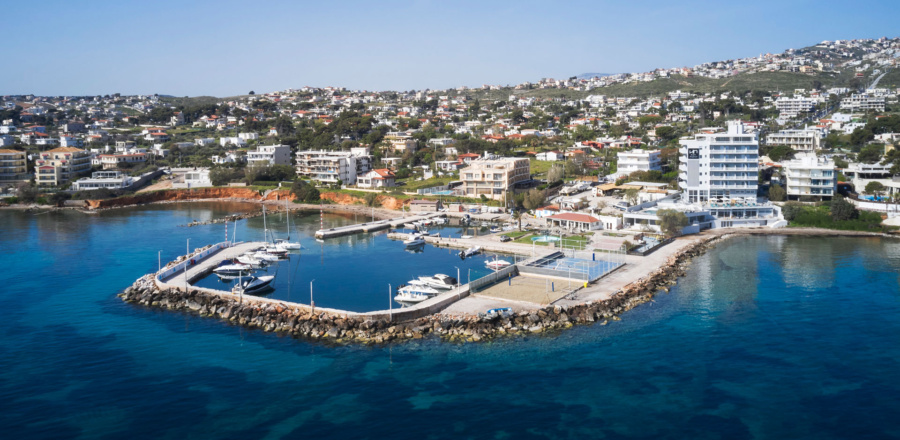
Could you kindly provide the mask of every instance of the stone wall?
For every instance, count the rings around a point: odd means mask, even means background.
[[[313,312],[306,306],[283,303],[257,303],[247,298],[243,301],[197,290],[179,291],[174,289],[158,290],[149,275],[141,278],[119,295],[125,301],[152,307],[180,310],[221,319],[236,324],[313,340],[325,340],[338,343],[379,343],[428,337],[437,337],[451,341],[481,341],[503,336],[533,334],[561,330],[578,324],[607,323],[609,319],[618,320],[620,314],[650,300],[660,291],[667,291],[678,277],[684,276],[684,267],[694,257],[700,255],[725,236],[714,236],[694,243],[670,257],[664,265],[647,276],[630,284],[607,300],[570,306],[548,306],[536,311],[516,313],[508,317],[490,317],[476,316],[454,317],[437,314],[403,322],[393,322],[373,316],[359,315],[346,315],[320,311]]]

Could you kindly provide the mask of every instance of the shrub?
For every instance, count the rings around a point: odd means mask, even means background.
[[[784,201],[786,196],[786,192],[779,184],[774,184],[770,186],[768,193],[768,198],[772,201]]]
[[[797,202],[792,201],[785,203],[782,207],[782,213],[785,220],[789,221],[793,221],[797,216],[804,208],[804,204]]]
[[[859,212],[854,205],[847,201],[841,195],[835,195],[832,201],[830,209],[830,213],[833,220],[838,221],[849,220],[857,218],[859,216]]]
[[[320,201],[320,195],[318,190],[307,182],[300,180],[296,180],[291,188],[291,191],[295,196],[298,202],[316,203]]]

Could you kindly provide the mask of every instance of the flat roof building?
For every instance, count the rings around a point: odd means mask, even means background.
[[[508,191],[514,187],[516,183],[530,179],[530,161],[526,158],[501,158],[488,160],[472,160],[468,166],[460,171],[460,178],[463,183],[460,189],[466,197],[479,197],[483,195],[490,199],[503,199]]]

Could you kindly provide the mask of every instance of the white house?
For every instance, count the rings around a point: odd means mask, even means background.
[[[358,175],[356,182],[357,186],[363,188],[378,188],[391,187],[395,186],[395,176],[393,172],[388,169],[374,169],[362,174]]]
[[[257,150],[248,152],[247,157],[248,164],[252,166],[261,164],[268,165],[291,165],[291,159],[290,146],[286,145],[270,145],[268,146],[259,146]]]
[[[536,154],[535,157],[537,160],[546,161],[556,161],[565,160],[565,156],[563,152],[558,151],[554,150],[549,152],[541,152]]]

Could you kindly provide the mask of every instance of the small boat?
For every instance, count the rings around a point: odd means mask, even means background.
[[[511,265],[509,261],[501,259],[496,259],[491,260],[486,263],[486,267],[494,271],[498,271]]]
[[[275,277],[271,275],[263,276],[258,277],[254,276],[246,276],[238,278],[238,281],[232,289],[232,293],[239,294],[253,294],[265,290],[270,287],[271,282],[273,281]]]
[[[264,248],[264,252],[268,254],[273,255],[280,258],[287,256],[288,250],[276,245],[274,246],[268,246]]]
[[[413,223],[405,223],[407,224],[403,224],[403,227],[407,229],[413,229],[413,230],[417,229],[417,225],[416,225]]]
[[[459,255],[461,259],[464,259],[480,253],[482,249],[481,247],[476,245],[465,250],[460,252]]]
[[[298,242],[290,242],[285,239],[277,239],[275,242],[275,246],[282,249],[290,251],[293,250],[298,250],[302,249],[302,245]]]
[[[434,276],[426,277],[419,277],[419,280],[425,283],[430,287],[437,289],[449,290],[457,286],[457,282],[456,278],[447,275],[441,274],[435,274]]]
[[[261,259],[257,258],[251,254],[247,254],[236,257],[236,259],[239,263],[247,265],[254,269],[258,269],[263,267],[266,265],[266,261]]]
[[[398,287],[398,293],[394,298],[396,302],[416,303],[424,301],[440,293],[440,292],[435,289],[428,287],[421,287],[409,285]]]
[[[242,272],[248,272],[251,268],[250,264],[245,264],[228,260],[224,260],[212,271],[218,275],[238,275]]]
[[[260,250],[252,254],[253,257],[267,262],[272,262],[277,261],[279,260],[278,256],[271,254],[268,253],[263,250]]]
[[[408,247],[413,247],[420,246],[425,244],[425,240],[423,235],[419,234],[411,234],[407,239],[402,242]]]
[[[433,219],[434,226],[435,225],[443,225],[447,223],[447,219],[442,217],[440,218]]]

